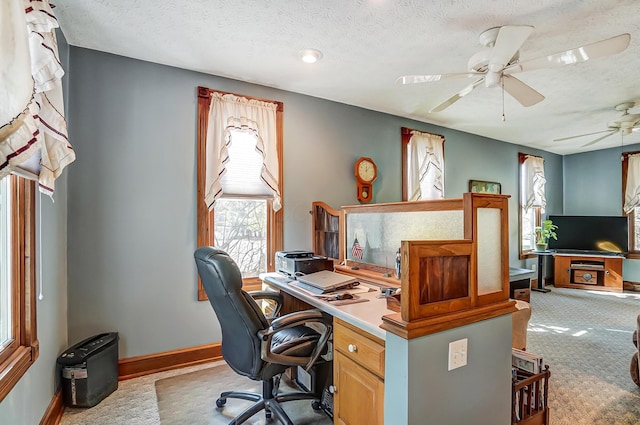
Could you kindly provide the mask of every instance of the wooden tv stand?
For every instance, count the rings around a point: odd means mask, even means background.
[[[624,257],[619,256],[599,255],[559,254],[555,254],[554,277],[554,286],[561,287],[600,290],[619,292],[623,292],[622,264]]]

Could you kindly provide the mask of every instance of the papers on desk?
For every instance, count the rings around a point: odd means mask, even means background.
[[[298,282],[294,280],[288,282],[289,285],[293,286],[297,289],[311,296],[318,298],[324,298],[341,294],[347,293],[353,295],[374,291],[374,289],[369,287],[365,285],[358,285],[357,287],[350,289],[343,289],[325,293],[318,294],[318,293],[310,291],[302,286],[298,284]],[[345,301],[351,301],[349,300],[342,300]]]

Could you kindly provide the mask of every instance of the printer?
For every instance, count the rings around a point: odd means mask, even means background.
[[[286,275],[294,279],[301,274],[307,274],[325,270],[333,271],[334,265],[333,260],[326,258],[328,257],[317,256],[311,252],[299,250],[293,251],[280,251],[276,252],[276,271]]]

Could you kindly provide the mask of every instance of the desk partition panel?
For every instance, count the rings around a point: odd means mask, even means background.
[[[400,303],[403,322],[410,322],[430,317],[440,317],[456,312],[470,312],[466,316],[473,317],[472,311],[485,306],[496,305],[496,309],[508,308],[494,304],[508,301],[508,196],[468,193],[458,199],[378,204],[343,207],[343,228],[341,241],[345,262],[337,271],[373,279],[377,284],[400,284],[402,291]],[[397,252],[400,252],[401,274],[400,280],[394,275]]]
[[[447,210],[445,211],[412,211],[390,212],[367,212],[346,214],[345,237],[346,235],[345,257],[349,260],[373,264],[389,268],[394,267],[397,252],[403,240],[441,240],[462,239],[464,235],[464,215],[462,210]]]

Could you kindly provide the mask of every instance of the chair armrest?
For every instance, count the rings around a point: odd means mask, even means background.
[[[281,293],[275,291],[263,290],[255,290],[246,292],[256,301],[261,300],[270,300],[275,302],[274,310],[269,318],[272,319],[278,316],[282,307],[283,303],[283,298]]]
[[[276,332],[283,329],[303,324],[307,322],[323,322],[329,319],[319,310],[313,309],[293,312],[277,318],[273,320],[269,330]]]
[[[316,309],[312,309],[291,313],[274,319],[268,329],[258,331],[258,336],[262,339],[261,350],[261,356],[263,360],[273,363],[295,366],[302,366],[308,371],[320,356],[328,341],[332,331],[332,317],[327,315]],[[297,357],[271,353],[271,344],[273,336],[279,332],[296,326],[308,324],[306,323],[318,323],[323,329],[319,330],[320,338],[313,352],[309,357]]]

